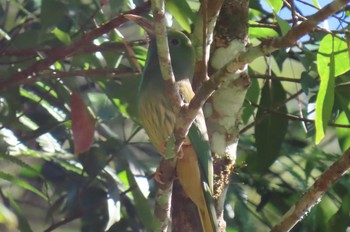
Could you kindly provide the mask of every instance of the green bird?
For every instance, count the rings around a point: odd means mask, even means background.
[[[197,207],[203,230],[206,232],[216,231],[217,226],[215,210],[212,201],[213,173],[212,169],[213,167],[204,118],[203,113],[200,112],[191,127],[181,151],[183,157],[177,160],[176,173],[180,183],[188,196],[194,203]],[[171,103],[166,97],[165,92],[165,82],[162,78],[155,39],[151,39],[146,62],[139,90],[139,97],[138,106],[140,121],[154,146],[163,156],[168,139],[173,133],[177,117],[174,112],[174,108]],[[195,55],[194,50],[188,37],[184,34],[175,30],[168,30],[168,41],[171,59],[171,63],[176,81],[176,85],[184,102],[190,102],[194,95],[190,81],[194,72]]]

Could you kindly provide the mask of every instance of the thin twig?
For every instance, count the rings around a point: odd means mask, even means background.
[[[251,105],[263,110],[271,114],[276,114],[291,120],[296,121],[306,122],[310,123],[314,123],[315,121],[316,120],[306,118],[302,118],[294,115],[288,114],[283,113],[271,108],[267,108],[254,103],[255,102],[251,102]],[[346,128],[350,128],[350,125],[340,124],[335,123],[331,122],[328,122],[328,125],[333,127]]]
[[[286,99],[277,103],[272,107],[276,110],[277,110],[283,106],[288,102],[292,100],[302,93],[304,92],[301,90],[299,90],[299,91],[292,95]],[[240,130],[240,134],[242,134],[249,130],[251,128],[255,125],[261,122],[264,118],[268,116],[270,114],[264,114],[263,116],[246,126]]]
[[[289,82],[300,83],[301,81],[300,79],[285,77],[279,77],[279,76],[277,77],[272,75],[270,76],[255,74],[249,76],[250,78],[263,79],[265,80],[270,79],[278,81],[284,81]]]
[[[89,53],[108,51],[113,51],[124,50],[123,47],[124,47],[123,43],[114,42],[112,43],[103,43],[100,45],[91,44],[91,45],[83,47],[79,49],[78,49],[71,54],[71,56],[75,55],[81,55]],[[39,55],[40,54],[47,55],[51,53],[52,48],[26,48],[24,49],[23,49],[0,50],[0,56],[10,56],[23,57],[21,56],[30,57],[35,57]],[[130,46],[141,45],[145,45],[147,42],[144,40],[137,40],[133,41],[129,41],[128,44]]]
[[[350,147],[344,154],[317,179],[313,185],[298,201],[282,218],[280,222],[271,229],[271,232],[287,232],[291,230],[311,209],[311,208],[317,204],[325,193],[330,187],[333,184],[341,177],[345,174],[350,167]]]
[[[336,0],[321,9],[316,13],[312,15],[305,21],[293,28],[283,37],[276,37],[265,41],[257,46],[249,48],[246,52],[242,52],[238,57],[229,62],[214,74],[211,77],[208,81],[205,81],[191,101],[188,108],[183,108],[181,114],[185,123],[183,126],[184,130],[179,131],[180,134],[176,137],[184,138],[188,131],[194,118],[196,117],[199,109],[203,106],[206,101],[220,85],[224,81],[226,77],[236,72],[249,63],[261,56],[268,55],[279,49],[293,46],[301,37],[313,31],[317,25],[344,7],[350,0]]]
[[[175,77],[172,69],[168,44],[166,24],[165,21],[165,4],[163,0],[152,0],[152,10],[154,22],[154,28],[157,46],[159,61],[161,72],[165,85],[164,93],[166,98],[169,99],[176,114],[180,110],[182,101],[175,85]],[[158,183],[158,187],[156,195],[156,200],[154,212],[155,214],[153,226],[155,231],[167,231],[170,221],[171,198],[173,186],[173,181],[175,173],[176,162],[177,160],[175,155],[173,159],[167,159],[163,158],[160,163],[159,172],[162,173],[161,178],[162,183]]]
[[[55,62],[63,59],[66,57],[71,56],[76,50],[86,46],[90,46],[95,38],[99,37],[126,22],[127,20],[122,14],[101,26],[91,31],[78,40],[67,46],[61,47],[56,47],[51,49],[46,58],[39,61],[25,69],[0,82],[0,91],[4,90],[12,86],[20,84],[28,79],[33,78],[41,71],[46,69]],[[149,2],[146,3],[126,13],[130,14],[139,14],[150,8],[149,7]]]

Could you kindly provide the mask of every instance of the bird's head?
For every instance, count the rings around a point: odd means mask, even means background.
[[[194,69],[195,57],[194,48],[193,50],[192,44],[189,38],[183,33],[179,31],[175,30],[169,29],[168,34],[168,42],[171,59],[173,71],[177,81],[183,79],[187,78],[192,79]]]

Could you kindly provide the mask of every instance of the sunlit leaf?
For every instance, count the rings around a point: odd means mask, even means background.
[[[313,5],[318,8],[320,8],[320,4],[319,4],[318,0],[312,0]]]
[[[321,81],[317,97],[316,104],[316,117],[315,121],[316,131],[316,136],[315,140],[316,144],[320,142],[323,138],[332,112],[334,101],[334,97],[335,77],[339,76],[350,69],[350,63],[349,58],[348,47],[346,43],[342,40],[336,37],[331,35],[326,35],[320,43],[320,47],[317,56],[317,66],[318,72],[320,76]]]
[[[189,33],[191,32],[190,21],[192,21],[193,23],[194,15],[194,14],[190,8],[186,0],[167,0],[166,3],[166,9],[172,14],[183,29]]]
[[[274,29],[261,27],[249,27],[248,32],[250,38],[268,38],[278,36],[278,34]]]
[[[57,39],[58,39],[65,44],[68,45],[71,43],[71,39],[70,35],[56,27],[57,28],[55,28],[50,32],[55,35]]]
[[[10,210],[2,203],[0,203],[0,225],[7,228],[11,230],[15,230],[18,226],[18,221],[15,214]],[[21,231],[23,231],[22,229]]]
[[[11,40],[11,38],[4,30],[0,28],[0,37],[3,37],[7,40]]]
[[[282,7],[283,5],[283,1],[281,0],[266,0],[267,4],[273,9],[274,13],[278,13]]]
[[[321,80],[328,79],[332,69],[334,69],[334,76],[336,77],[346,72],[350,69],[349,48],[347,43],[344,40],[330,34],[328,34],[322,39],[317,55],[317,69],[320,76]],[[333,64],[330,63],[334,60]]]

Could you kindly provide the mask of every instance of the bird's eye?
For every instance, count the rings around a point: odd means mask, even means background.
[[[178,46],[180,44],[180,40],[176,38],[174,38],[170,40],[171,44],[175,46]]]

